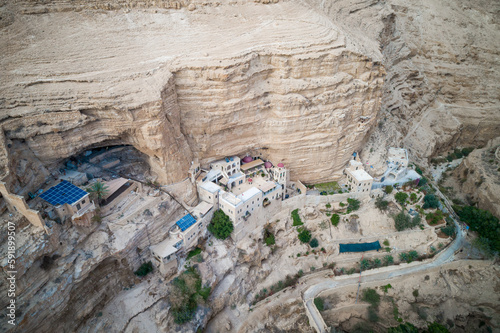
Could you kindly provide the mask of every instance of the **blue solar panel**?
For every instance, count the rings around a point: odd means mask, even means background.
[[[189,214],[187,214],[178,221],[175,223],[178,225],[182,232],[183,232],[189,228],[191,226],[196,223],[196,221],[193,216],[192,216]]]
[[[53,187],[52,187],[40,195],[41,198],[53,205],[61,205],[66,203],[71,205],[76,202],[87,194],[87,192],[72,184],[67,181],[63,180],[62,182]]]

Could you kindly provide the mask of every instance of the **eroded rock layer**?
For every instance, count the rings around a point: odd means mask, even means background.
[[[166,184],[182,180],[193,156],[205,162],[231,154],[243,154],[254,149],[276,161],[287,163],[295,176],[306,181],[326,180],[339,173],[352,152],[359,149],[376,119],[379,108],[385,71],[380,64],[381,54],[376,50],[367,54],[348,45],[346,35],[325,16],[306,6],[290,2],[268,5],[246,2],[235,6],[204,7],[191,12],[187,10],[171,11],[157,9],[122,11],[57,11],[54,3],[44,15],[21,14],[30,6],[4,7],[14,15],[12,21],[3,30],[2,49],[8,50],[2,60],[2,124],[8,143],[14,140],[22,141],[44,165],[52,167],[63,159],[92,147],[116,144],[131,144],[148,155],[153,169]]]

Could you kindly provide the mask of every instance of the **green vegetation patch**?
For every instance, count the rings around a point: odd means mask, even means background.
[[[330,219],[333,226],[337,227],[340,221],[340,216],[337,214],[333,214]]]
[[[196,248],[189,252],[186,259],[189,259],[199,254],[201,254],[202,250],[203,249],[196,247],[198,248]]]
[[[134,272],[134,274],[140,277],[143,277],[153,271],[153,266],[151,261],[149,261],[147,262],[142,264],[139,268],[139,269]]]
[[[314,299],[314,303],[317,308],[320,312],[323,311],[325,307],[324,306],[324,300],[320,297],[318,297]]]
[[[296,209],[291,212],[291,216],[293,220],[293,226],[298,226],[303,225],[303,222],[302,222],[298,212],[299,212],[299,209]]]
[[[275,244],[275,237],[273,233],[268,229],[266,229],[268,228],[264,229],[264,241],[267,246],[270,246]]]
[[[298,236],[299,240],[303,243],[309,243],[309,242],[311,239],[311,235],[310,231],[304,228],[299,232]]]
[[[228,238],[234,229],[233,223],[227,215],[223,211],[219,209],[214,214],[210,223],[207,228],[217,239],[221,239],[223,240]]]
[[[174,318],[174,322],[177,324],[182,324],[191,321],[195,314],[199,304],[205,302],[209,297],[211,289],[210,287],[202,287],[201,277],[198,271],[194,268],[190,267],[178,277],[175,278],[172,282],[171,292],[169,295],[169,299],[172,307],[171,312]]]
[[[333,182],[329,182],[317,184],[314,185],[317,189],[321,191],[321,190],[330,192],[331,191],[337,191],[341,190],[341,188],[337,181],[331,181]]]
[[[500,252],[500,224],[499,219],[489,212],[489,211],[470,206],[455,206],[453,208],[463,222],[464,222],[469,226],[472,231],[476,231],[479,235],[479,237],[476,241],[476,245],[481,249],[486,251],[486,253],[491,255]]]
[[[359,209],[360,207],[360,201],[356,199],[350,198],[347,199],[349,205],[347,209],[347,213],[350,213]]]

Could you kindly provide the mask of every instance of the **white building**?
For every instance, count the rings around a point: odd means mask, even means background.
[[[347,175],[348,185],[350,187],[350,191],[354,193],[361,193],[365,192],[369,196],[373,182],[373,178],[364,170],[362,163],[356,160],[350,160],[348,166],[345,171],[346,175]]]
[[[404,167],[408,167],[408,161],[409,161],[407,149],[390,147],[388,151],[388,161],[386,162],[390,163]]]
[[[388,158],[387,162],[388,166],[388,173],[387,171],[384,180],[392,181],[396,181],[402,179],[407,175],[408,169],[408,165],[409,159],[407,150],[402,148],[395,148],[391,147],[388,151]]]
[[[236,242],[268,222],[268,218],[280,209],[284,191],[288,178],[288,172],[281,163],[275,168],[268,162],[246,156],[242,161],[243,165],[239,165],[240,159],[236,156],[211,163],[209,172],[198,182],[197,187],[200,200],[210,203],[214,208],[223,210],[225,214],[229,216],[234,226],[232,237]]]
[[[207,227],[211,220],[215,210],[212,204],[202,200],[190,213],[185,215],[174,224],[170,230],[168,238],[150,248],[153,258],[154,263],[163,275],[171,275],[177,271],[178,255],[187,251],[197,245],[198,239],[206,233]]]

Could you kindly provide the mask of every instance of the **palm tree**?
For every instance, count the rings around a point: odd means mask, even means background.
[[[109,188],[103,183],[99,181],[97,181],[91,185],[87,190],[91,195],[94,199],[97,199],[99,205],[104,197],[106,196],[109,191]]]

